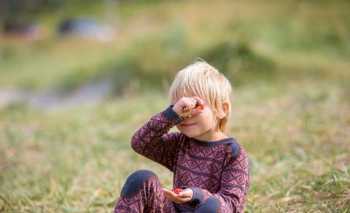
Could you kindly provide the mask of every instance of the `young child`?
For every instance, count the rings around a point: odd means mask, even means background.
[[[139,170],[131,174],[127,179],[122,189],[120,197],[117,201],[114,211],[119,213],[150,212],[168,213],[177,212],[220,212],[224,213],[243,212],[249,184],[248,157],[246,152],[240,144],[228,134],[228,126],[230,121],[232,88],[226,77],[209,64],[202,60],[191,64],[178,72],[171,86],[169,93],[171,103],[167,108],[151,117],[143,126],[134,133],[131,142],[132,148],[138,153],[164,166],[173,172],[173,186],[176,190],[169,190],[162,187],[157,176],[152,171],[144,170]],[[168,132],[175,125],[180,132]]]

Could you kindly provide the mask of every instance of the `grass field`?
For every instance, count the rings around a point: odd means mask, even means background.
[[[172,174],[165,169],[133,152],[130,146],[131,135],[152,116],[168,106],[166,91],[169,82],[177,70],[197,56],[203,57],[230,77],[234,88],[233,112],[231,133],[247,150],[251,164],[251,186],[246,207],[246,212],[350,212],[350,64],[349,60],[350,52],[349,4],[345,1],[316,3],[312,1],[297,4],[293,1],[264,3],[257,1],[231,3],[227,0],[199,5],[193,1],[179,3],[153,3],[156,5],[120,5],[121,15],[120,20],[124,21],[123,31],[117,41],[111,45],[83,41],[46,39],[42,41],[31,43],[0,37],[3,58],[0,64],[0,88],[20,88],[39,90],[54,88],[74,88],[89,80],[111,76],[117,81],[122,74],[130,82],[116,88],[126,87],[124,94],[93,105],[84,105],[50,111],[29,107],[24,104],[16,104],[0,109],[0,212],[111,212],[126,177],[135,170],[145,168],[152,170],[159,176],[164,187],[172,187]],[[215,19],[208,15],[210,11],[218,12]],[[148,88],[157,82],[157,87]],[[141,83],[132,86],[135,81]],[[146,23],[152,27],[144,27]]]

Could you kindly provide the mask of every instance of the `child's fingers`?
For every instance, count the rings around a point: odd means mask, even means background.
[[[192,198],[188,197],[182,200],[184,202],[188,202],[192,200],[190,199]]]
[[[172,201],[175,201],[176,199],[176,198],[172,193],[168,191],[164,191],[164,194],[166,198]]]
[[[197,101],[195,98],[189,97],[190,98],[186,99],[186,108],[189,110],[195,108]]]
[[[161,189],[165,192],[170,192],[172,191],[165,188],[163,188]]]
[[[166,194],[173,195],[175,194],[173,191],[163,188],[163,192]]]
[[[177,197],[177,194],[175,193],[171,190],[170,190],[163,188],[163,192],[168,195],[173,197]]]
[[[182,198],[178,197],[173,200],[174,202],[179,204],[187,202],[191,200],[192,199],[186,198]]]
[[[196,106],[196,102],[194,99],[189,105],[189,107],[191,110],[195,108]]]
[[[178,196],[183,199],[186,198],[190,198],[190,195],[185,193],[180,194],[182,193],[180,193]]]
[[[191,116],[195,116],[199,114],[200,112],[200,110],[198,109],[194,109],[193,111],[192,109]]]
[[[197,115],[201,113],[203,109],[201,108],[196,108],[191,111],[192,116],[193,116]]]
[[[192,199],[188,197],[182,198],[182,197],[177,200],[178,203],[183,203],[188,202]]]
[[[199,103],[197,104],[204,105],[204,101],[199,97],[197,96],[192,97]]]
[[[185,198],[181,198],[177,196],[173,195],[170,193],[164,193],[166,198],[174,202],[179,203],[187,202]]]
[[[183,100],[182,104],[182,108],[185,110],[187,110],[197,107],[195,106],[199,104],[202,105],[204,104],[204,101],[200,98],[197,96],[193,96],[195,97],[190,97]]]
[[[188,189],[185,189],[179,193],[179,196],[183,198],[192,198],[193,193],[192,190],[187,188]]]
[[[190,201],[191,199],[186,192],[185,190],[185,194],[182,194],[182,196],[180,196],[181,192],[178,194],[175,193],[171,190],[170,190],[163,188],[163,191],[166,198],[176,203],[184,203]]]

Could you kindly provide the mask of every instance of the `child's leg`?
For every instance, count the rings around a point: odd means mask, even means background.
[[[160,213],[168,213],[176,212],[172,202],[165,198],[163,191],[158,178],[153,172],[146,170],[138,170],[130,175],[127,179],[122,189],[120,197],[117,202],[114,211],[116,213],[139,213],[143,212]]]

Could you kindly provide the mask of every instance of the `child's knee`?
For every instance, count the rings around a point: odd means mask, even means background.
[[[123,187],[121,192],[121,196],[126,197],[130,197],[136,194],[142,187],[147,180],[149,180],[150,177],[156,177],[156,173],[155,175],[152,171],[146,170],[138,170],[129,175]]]
[[[198,207],[195,211],[197,213],[209,213],[218,212],[220,207],[220,201],[216,198],[212,196],[210,196],[204,203],[199,206]]]

